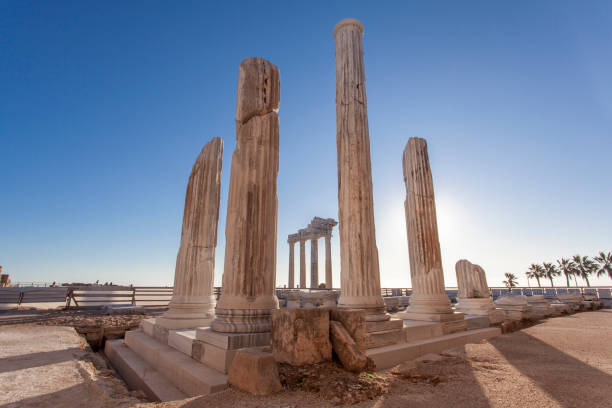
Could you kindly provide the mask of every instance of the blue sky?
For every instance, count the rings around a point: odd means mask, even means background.
[[[612,3],[607,1],[423,2],[163,2],[159,1],[55,2],[1,1],[0,20],[0,263],[15,281],[106,281],[141,284],[171,284],[179,241],[186,183],[193,163],[202,146],[215,135],[224,139],[225,146],[215,282],[221,282],[230,162],[235,143],[234,115],[238,64],[246,57],[262,56],[278,66],[281,73],[279,205],[277,284],[287,283],[288,255],[287,235],[305,226],[314,215],[337,218],[337,181],[335,131],[335,79],[333,27],[341,18],[354,17],[365,25],[364,42],[377,235],[383,287],[410,287],[403,201],[405,196],[400,157],[408,137],[427,138],[434,179],[446,285],[455,285],[454,262],[464,257],[486,269],[490,285],[500,285],[504,272],[515,272],[525,285],[524,272],[530,263],[611,250],[612,160]],[[339,282],[339,237],[335,235],[332,248],[335,283]],[[324,248],[321,241],[319,259],[323,270]]]

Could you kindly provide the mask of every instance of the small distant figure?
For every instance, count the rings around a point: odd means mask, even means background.
[[[99,285],[99,280],[96,280],[95,284],[98,285]]]
[[[52,287],[54,288],[59,286],[57,284],[56,282],[57,281],[54,281],[51,286]]]
[[[324,283],[320,283],[318,287],[320,289],[326,289],[326,284]]]
[[[104,286],[108,286],[108,282],[106,282],[105,281]]]

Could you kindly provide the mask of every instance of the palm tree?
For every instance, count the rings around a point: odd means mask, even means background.
[[[566,277],[567,287],[569,287],[570,283],[569,278],[573,275],[574,275],[575,268],[575,264],[574,262],[570,260],[565,258],[561,258],[561,260],[557,260],[558,268],[556,269]]]
[[[607,274],[612,280],[612,252],[608,252],[606,255],[603,251],[599,253],[599,255],[594,257],[594,260],[597,262],[596,271],[597,276],[599,277]]]
[[[543,274],[543,270],[542,267],[538,264],[531,264],[527,271],[530,273],[530,278],[535,278],[538,284],[538,287],[541,287],[540,280],[540,276],[541,278]]]
[[[554,288],[553,277],[561,275],[560,274],[560,273],[555,266],[551,263],[543,263],[544,276],[550,280],[552,288],[553,286]]]
[[[510,294],[511,292],[513,287],[517,286],[518,282],[516,275],[515,275],[511,273],[505,273],[506,280],[502,282],[504,285],[508,287]]]
[[[595,263],[587,256],[574,255],[572,260],[576,263],[577,275],[587,282],[587,287],[590,287],[590,283],[588,277],[591,274],[595,271],[597,267]]]
[[[534,276],[531,270],[529,268],[525,273],[526,278],[527,278],[528,285],[530,288],[530,279],[533,278],[534,278]]]

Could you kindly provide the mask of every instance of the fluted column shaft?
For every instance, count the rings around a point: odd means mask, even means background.
[[[338,179],[339,222],[341,261],[341,294],[338,306],[365,309],[371,314],[384,313],[384,302],[381,295],[378,254],[375,235],[370,149],[362,42],[363,26],[357,20],[347,19],[337,24],[334,30],[336,69],[336,103],[337,125]]]
[[[330,289],[333,288],[332,283],[332,272],[331,249],[331,235],[329,234],[325,236],[325,280],[326,288]]]
[[[305,241],[301,239],[300,244],[300,288],[306,288],[306,271],[305,250]]]
[[[189,178],[186,193],[180,248],[177,257],[173,293],[168,312],[156,319],[157,323],[169,329],[192,328],[209,324],[212,318],[215,301],[213,291],[215,252],[217,241],[217,228],[219,212],[223,143],[220,138],[214,138],[206,144],[197,158]]]
[[[452,313],[450,301],[445,292],[445,288],[437,224],[432,174],[428,157],[426,140],[418,138],[410,138],[404,151],[403,158],[403,170],[406,189],[405,207],[412,287],[412,294],[407,312],[429,314]]]
[[[243,333],[268,331],[270,327],[270,310],[278,307],[278,300],[275,295],[277,220],[277,181],[279,161],[279,121],[277,112],[280,101],[280,78],[278,68],[266,60],[259,58],[248,58],[241,63],[239,71],[236,122],[237,143],[232,158],[226,227],[226,245],[222,292],[211,327],[214,331]]]
[[[289,245],[290,250],[289,255],[289,271],[288,284],[288,288],[294,288],[294,242],[289,243]]]
[[[318,288],[318,239],[314,238],[310,240],[311,244],[311,267],[310,288]]]

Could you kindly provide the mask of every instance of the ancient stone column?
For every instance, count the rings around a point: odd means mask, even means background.
[[[290,242],[289,245],[290,249],[289,256],[289,271],[288,284],[288,288],[294,288],[294,246],[295,242]]]
[[[489,322],[493,324],[500,322],[503,316],[494,306],[487,283],[484,270],[478,265],[473,264],[467,260],[463,259],[457,262],[455,267],[456,271],[458,288],[457,304],[455,306],[455,310],[470,315],[488,316]]]
[[[331,234],[327,234],[329,235],[325,235],[325,280],[326,288],[330,289],[333,288],[332,283],[332,272],[331,249]]]
[[[311,242],[311,267],[310,288],[318,288],[318,238],[312,238],[310,242]]]
[[[215,298],[213,292],[215,253],[217,241],[217,228],[219,213],[223,142],[220,138],[214,138],[204,146],[195,162],[187,186],[180,247],[178,253],[175,272],[173,295],[167,313],[156,319],[156,323],[168,329],[193,328],[208,325],[214,316]]]
[[[433,182],[428,156],[426,140],[419,138],[410,138],[404,151],[403,158],[403,171],[406,188],[405,208],[410,264],[410,268],[412,287],[412,295],[410,299],[410,305],[401,317],[416,320],[439,321],[459,320],[463,318],[462,314],[453,314],[450,301],[445,292],[445,288],[437,224]]]
[[[363,27],[359,21],[352,19],[344,19],[334,27],[336,70],[336,95],[339,223],[341,259],[341,295],[339,299],[339,307],[363,309],[367,311],[369,320],[388,319],[381,294],[378,256],[375,235],[370,150],[362,41]]]
[[[271,310],[278,308],[278,300],[275,294],[277,221],[277,181],[279,162],[279,120],[277,112],[280,101],[280,78],[278,68],[266,60],[259,58],[248,58],[241,63],[239,70],[236,115],[237,144],[232,158],[226,227],[226,251],[221,296],[216,308],[216,317],[210,326],[215,332],[248,333],[269,331]]]
[[[300,288],[306,288],[306,272],[305,251],[305,240],[300,240]]]

